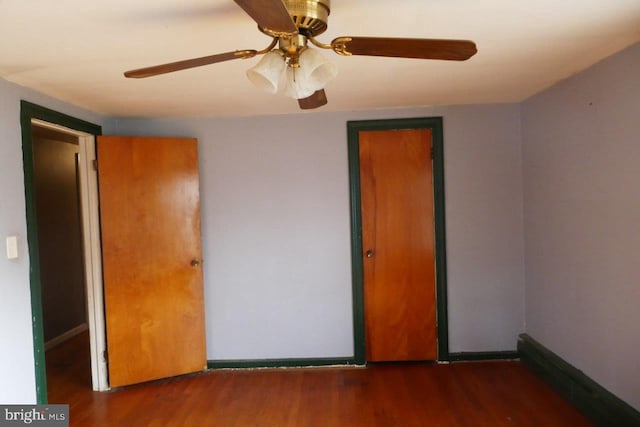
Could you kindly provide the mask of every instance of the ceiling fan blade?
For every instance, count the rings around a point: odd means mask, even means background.
[[[296,33],[298,29],[290,16],[282,0],[234,0],[262,29],[277,33]]]
[[[344,50],[345,54],[373,56],[446,60],[456,60],[460,61],[468,59],[474,55],[477,51],[475,43],[467,40],[414,39],[406,38],[349,37],[340,37],[333,40],[331,44],[332,48],[338,53]]]
[[[322,106],[327,104],[327,98],[324,89],[320,89],[312,94],[310,97],[298,99],[299,107],[304,110],[309,109],[314,109]]]
[[[252,50],[240,50],[238,51],[228,52],[219,54],[169,63],[133,70],[127,71],[124,73],[125,77],[132,78],[144,78],[158,75],[197,67],[241,58],[249,58],[255,56],[258,51]]]

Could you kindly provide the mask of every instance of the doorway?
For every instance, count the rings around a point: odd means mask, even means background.
[[[45,340],[49,341],[50,345],[88,329],[91,364],[91,382],[94,390],[108,390],[105,357],[104,318],[102,292],[96,173],[91,170],[91,159],[95,159],[95,137],[102,133],[99,126],[27,102],[21,101],[21,120],[27,218],[27,234],[30,262],[30,282],[31,288],[37,403],[47,404]],[[42,161],[41,155],[36,153],[36,146],[44,147],[45,151],[51,151],[52,144],[67,144],[61,148],[67,158],[68,168],[73,168],[69,186],[73,188],[66,194],[66,198],[75,198],[75,212],[66,213],[80,219],[79,229],[73,237],[65,236],[69,231],[60,231],[60,220],[43,226],[43,233],[39,233],[38,202],[45,208],[47,201],[41,198],[50,196],[46,189],[42,193],[42,179],[36,179],[36,163]],[[51,293],[47,286],[51,285],[51,277],[56,270],[47,267],[53,262],[72,262],[67,258],[51,261],[51,253],[56,254],[56,244],[58,252],[69,252],[69,245],[74,246],[80,253],[76,251],[73,271],[74,281],[82,281],[80,290],[76,285],[71,294],[83,307],[74,307],[72,319],[56,320],[57,326],[52,326],[52,314],[58,301],[45,301]],[[80,238],[80,242],[60,242],[64,237],[74,240]],[[49,175],[57,175],[61,170],[53,167]],[[45,311],[49,318],[45,337]],[[43,273],[48,276],[45,281],[50,282],[43,287]],[[41,249],[50,253],[42,258]],[[37,201],[39,189],[41,201]],[[56,204],[55,200],[50,200],[51,204]],[[78,256],[81,260],[77,266]]]
[[[362,132],[420,129],[430,130],[432,144],[430,156],[432,164],[433,208],[433,241],[435,275],[435,322],[437,330],[437,361],[449,361],[446,292],[446,269],[444,207],[444,168],[442,118],[419,118],[384,120],[354,121],[348,122],[348,138],[351,204],[352,254],[353,309],[354,331],[355,363],[365,364],[371,356],[367,350],[366,329],[367,307],[365,303],[365,261],[369,255],[374,256],[375,252],[363,246],[363,227],[361,166],[360,157]]]
[[[121,360],[120,372],[130,371],[132,356],[142,355],[141,348],[147,350],[146,356],[139,358],[133,383],[148,380],[206,369],[204,326],[203,283],[201,269],[200,217],[197,160],[197,140],[189,138],[100,137],[101,127],[30,103],[21,101],[21,115],[27,219],[27,236],[29,251],[37,402],[47,403],[43,293],[44,260],[39,248],[56,244],[41,239],[38,230],[38,200],[35,181],[36,163],[34,129],[39,133],[54,134],[78,143],[74,174],[76,198],[80,199],[82,226],[82,242],[92,385],[95,391],[107,390],[112,386],[132,383],[115,381],[115,371],[107,367],[106,319],[110,320],[109,328],[110,358]],[[121,241],[117,232],[132,230],[146,235],[148,245],[135,252],[146,256],[133,256],[126,250],[136,250],[130,243],[124,251],[113,250]],[[134,286],[145,285],[136,299],[127,298],[127,292],[134,287],[124,286],[113,276],[117,270],[132,278]],[[121,332],[142,331],[140,338],[114,346],[119,324]],[[109,182],[109,176],[117,180],[125,176],[124,171],[141,174],[147,181],[138,179],[139,186],[134,186],[132,178],[119,182],[121,191],[114,190],[116,182]],[[135,196],[123,206],[125,190],[135,189],[157,201],[155,205],[144,202],[153,200]],[[122,211],[134,207],[138,210],[121,223],[117,221]],[[101,196],[112,195],[113,204],[98,195],[98,168],[103,186]],[[123,310],[115,310],[114,296],[124,298]],[[122,162],[127,158],[135,163],[131,169],[121,170]],[[130,310],[134,306],[140,308],[144,304],[154,310]],[[100,169],[97,165],[96,149],[101,152]],[[143,217],[148,219],[145,229],[138,221]],[[129,354],[129,359],[115,357],[123,353]],[[174,346],[174,352],[166,351],[169,344]],[[128,237],[135,242],[135,232]],[[126,142],[123,146],[117,143],[118,139]],[[180,364],[181,369],[171,370]],[[189,241],[189,246],[179,236]],[[111,303],[105,304],[109,295]],[[150,341],[157,345],[149,347]]]
[[[32,123],[33,152],[34,156],[34,180],[39,248],[42,303],[45,350],[48,350],[87,330],[86,300],[82,246],[82,232],[78,162],[79,144],[77,136]]]

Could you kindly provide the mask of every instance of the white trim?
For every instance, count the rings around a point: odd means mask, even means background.
[[[32,119],[32,125],[41,126],[78,137],[79,149],[79,173],[83,236],[83,246],[85,269],[85,278],[87,301],[87,316],[90,339],[91,367],[93,391],[104,391],[109,390],[107,370],[107,362],[105,358],[106,346],[102,273],[98,188],[97,172],[93,168],[93,162],[96,158],[96,142],[93,135],[36,119]]]
[[[59,125],[51,123],[38,119],[32,119],[31,124],[39,127],[43,127],[49,129],[62,133],[69,135],[80,137],[90,135],[80,131],[75,130]]]
[[[88,323],[83,323],[51,339],[45,343],[45,352],[68,340],[82,333],[88,329]]]
[[[79,158],[81,203],[82,207],[85,268],[87,291],[88,320],[91,333],[90,334],[92,377],[93,389],[99,391],[109,390],[107,371],[105,326],[102,271],[101,247],[99,217],[99,204],[97,171],[93,169],[93,163],[96,158],[96,142],[93,135],[84,135],[79,138],[80,148],[80,154]]]

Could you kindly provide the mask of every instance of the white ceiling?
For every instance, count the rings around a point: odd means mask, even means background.
[[[258,31],[254,22],[231,0],[0,0],[0,77],[108,116],[164,117],[241,116],[300,112],[295,100],[260,92],[247,79],[244,72],[259,59],[237,60],[145,79],[125,79],[122,74],[126,70],[239,49],[263,49],[271,40]],[[466,62],[367,57],[342,57],[329,51],[322,52],[337,63],[340,73],[326,88],[329,104],[315,111],[332,111],[454,104],[518,102],[612,54],[640,40],[640,0],[394,0],[332,0],[328,31],[318,37],[324,43],[343,35],[396,37],[468,39],[477,42],[478,54]]]

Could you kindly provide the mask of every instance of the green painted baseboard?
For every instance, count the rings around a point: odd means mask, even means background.
[[[267,359],[245,360],[208,360],[207,365],[208,369],[259,368],[301,367],[339,366],[351,365],[352,366],[358,366],[354,358],[304,358],[302,359]]]
[[[585,415],[600,427],[640,427],[640,413],[590,378],[582,372],[536,341],[527,334],[520,334],[518,348],[522,362],[547,382]]]
[[[313,358],[291,359],[260,359],[218,360],[207,360],[207,367],[210,369],[226,369],[290,367],[311,367],[334,366],[365,366],[367,363],[358,363],[357,359],[353,358]],[[450,353],[446,359],[440,359],[443,361],[479,361],[502,360],[511,360],[520,358],[518,351],[497,351],[495,352],[470,352]]]
[[[291,359],[272,359],[208,360],[207,365],[208,369],[261,368],[286,367],[310,367],[333,366],[365,366],[367,362],[359,364],[355,357],[349,358],[313,358]],[[441,361],[468,361],[509,360],[518,359],[520,354],[516,351],[497,351],[495,352],[469,352],[451,353]]]
[[[512,360],[520,358],[518,351],[494,351],[492,352],[459,352],[449,353],[447,360],[452,362],[461,361],[480,361],[503,360]]]

